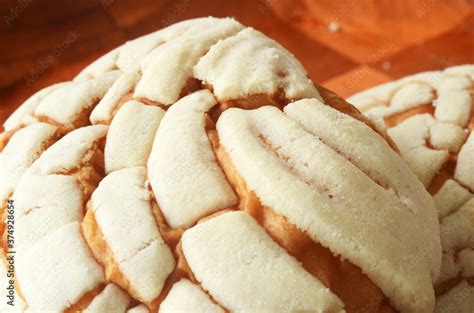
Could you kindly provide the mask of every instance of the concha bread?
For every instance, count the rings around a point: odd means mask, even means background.
[[[474,311],[474,131],[474,65],[462,65],[448,68],[442,71],[424,72],[382,85],[373,88],[355,95],[348,99],[370,118],[387,128],[388,134],[398,146],[402,156],[434,197],[440,222],[441,240],[443,251],[443,258],[441,274],[435,284],[437,299],[435,312],[470,313]]]
[[[84,69],[74,80],[49,87],[30,97],[4,124],[0,171],[9,175],[7,180],[1,180],[3,231],[6,223],[6,200],[13,199],[15,208],[17,310],[35,311],[140,312],[172,312],[192,309],[209,312],[241,311],[254,312],[432,312],[434,305],[433,283],[438,277],[441,260],[439,226],[432,198],[387,141],[359,112],[331,92],[313,85],[300,63],[285,49],[265,35],[232,19],[202,18],[179,23],[154,33],[125,43]],[[3,232],[3,248],[7,252],[8,232]]]

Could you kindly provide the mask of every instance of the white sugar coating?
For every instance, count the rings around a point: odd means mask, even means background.
[[[428,85],[420,83],[414,83],[405,85],[395,92],[395,93],[392,97],[390,104],[393,107],[406,109],[429,103],[434,99],[434,95],[432,89]]]
[[[108,284],[101,293],[94,297],[92,301],[85,310],[81,312],[88,313],[102,313],[106,312],[121,313],[125,313],[128,307],[131,302],[130,296],[116,285],[114,284]]]
[[[107,91],[103,97],[95,107],[92,112],[90,116],[90,120],[92,124],[105,124],[112,119],[114,111],[116,110],[120,100],[132,90],[139,79],[140,75],[136,72],[126,72],[121,75],[111,86]]]
[[[145,186],[146,174],[146,167],[135,167],[115,171],[105,177],[94,192],[91,199],[90,206],[94,212],[97,223],[121,271],[133,289],[144,302],[151,301],[158,296],[168,275],[174,268],[175,262],[170,249],[163,240],[153,215],[151,204],[151,195]]]
[[[429,137],[430,130],[437,125],[436,121],[430,114],[423,114],[410,117],[399,124],[387,130],[388,135],[392,138],[399,148],[402,156],[407,163],[417,176],[427,188],[430,184],[435,176],[441,169],[448,160],[450,153],[446,150],[435,150],[427,147],[426,143]]]
[[[458,259],[459,264],[462,269],[462,273],[463,277],[473,277],[474,275],[474,250],[471,248],[465,248],[459,252]]]
[[[356,120],[345,114],[331,108],[314,99],[310,100],[301,100],[287,106],[283,109],[287,115],[300,124],[309,132],[319,138],[325,143],[348,159],[380,184],[391,188],[400,196],[402,201],[408,203],[413,200],[419,208],[425,208],[429,211],[425,213],[427,217],[431,217],[432,200],[428,194],[421,188],[416,178],[410,175],[410,171],[395,151],[389,146],[385,140],[364,123]],[[381,155],[372,153],[372,150],[382,151]],[[387,164],[394,164],[394,166],[387,166]],[[337,124],[339,127],[330,127]]]
[[[474,197],[474,195],[456,181],[452,179],[448,179],[434,196],[439,218],[441,219],[457,210],[466,202],[470,199]]]
[[[465,65],[460,65],[451,67],[446,69],[445,70],[446,73],[455,75],[466,76],[471,78],[471,80],[474,80],[474,64],[463,64]]]
[[[167,296],[160,305],[158,312],[163,313],[167,312],[171,313],[178,312],[193,312],[220,313],[224,313],[224,310],[210,300],[208,296],[197,286],[192,283],[187,279],[184,278],[173,285]]]
[[[425,77],[419,77],[424,79],[409,81],[402,80],[383,84],[375,88],[350,97],[348,101],[353,104],[370,118],[375,119],[385,117],[419,107],[423,105],[428,104],[434,99],[434,93],[432,88],[428,82],[432,80],[433,73],[429,71]],[[368,99],[377,100],[369,106],[365,105]]]
[[[439,287],[442,283],[446,283],[460,275],[472,280],[472,273],[470,269],[474,267],[474,262],[469,251],[474,244],[474,233],[472,219],[472,212],[474,193],[474,137],[472,133],[473,108],[474,64],[446,68],[442,71],[424,72],[366,90],[348,99],[372,119],[379,121],[383,119],[392,127],[387,130],[389,135],[399,147],[402,156],[418,177],[433,194],[440,222],[443,257],[440,276],[434,285]],[[460,297],[456,289],[448,289],[438,296],[436,312],[463,312]],[[418,101],[418,105],[414,107],[409,105],[410,97],[398,98],[399,106],[405,106],[402,110],[396,109],[394,103],[396,95],[395,89],[401,90],[410,86],[416,98],[425,98],[426,101]],[[378,104],[368,107],[363,103],[379,99]],[[432,97],[427,97],[428,88],[432,90]]]
[[[107,53],[89,65],[84,68],[74,79],[74,81],[80,81],[94,78],[101,75],[106,72],[112,71],[112,70],[116,69],[116,63],[121,47],[118,47]]]
[[[273,241],[263,228],[248,214],[242,211],[225,213],[207,221],[198,224],[185,232],[182,238],[182,246],[184,255],[191,269],[202,286],[215,299],[230,311],[261,311],[265,310],[286,312],[297,311],[343,312],[343,304],[340,299],[320,283],[321,282],[304,270],[298,261]]]
[[[442,295],[437,299],[435,308],[434,313],[470,313],[474,311],[474,287],[470,285],[464,280],[455,287],[451,289],[446,293]]]
[[[105,154],[105,169],[107,173],[124,168],[139,166],[146,166],[152,147],[155,135],[161,120],[165,113],[161,108],[153,106],[145,105],[138,101],[132,100],[125,103],[120,109],[112,121],[107,136],[104,154]]]
[[[474,276],[474,250],[471,248],[465,248],[459,251],[449,251],[443,253],[443,259],[441,271],[441,274],[436,283],[435,286],[438,286],[451,280],[461,278],[468,278]]]
[[[472,218],[474,215],[474,199],[471,199],[464,204],[459,210],[443,219],[440,224],[441,240],[444,251],[454,251],[466,247],[470,247],[474,246],[474,224]]]
[[[150,54],[144,61],[141,66],[143,74],[135,89],[134,96],[146,98],[167,105],[172,104],[178,100],[182,90],[188,80],[193,77],[193,69],[195,65],[199,60],[209,49],[214,44],[220,40],[233,35],[244,27],[233,19],[218,19],[212,18],[207,21],[190,28],[180,36],[164,44]]]
[[[376,101],[380,106],[384,106],[388,103],[395,92],[403,86],[403,81],[390,81],[392,82],[385,83],[370,89],[361,92],[354,95],[350,97],[348,101],[358,108],[363,112],[368,112],[372,107],[367,108],[367,110],[363,110],[359,105],[360,104],[362,105],[368,101]]]
[[[174,228],[189,227],[200,218],[218,210],[228,208],[237,204],[237,198],[219,166],[206,133],[205,113],[217,103],[210,91],[202,90],[182,98],[168,110],[159,127],[148,163],[148,171],[149,179],[158,203],[168,224]]]
[[[436,101],[436,107],[434,115],[438,121],[447,122],[456,124],[462,127],[465,127],[470,119],[472,107],[472,96],[468,90],[448,90],[440,93]]]
[[[435,286],[439,285],[455,277],[457,277],[461,270],[461,266],[460,265],[455,259],[453,253],[448,252],[444,252],[443,255],[442,260],[442,264],[441,268],[440,275],[435,283]]]
[[[354,98],[353,103],[357,103],[357,106],[359,110],[363,112],[371,110],[371,109],[384,106],[384,102],[378,99],[370,97],[362,97],[358,98]]]
[[[435,148],[441,150],[448,150],[452,153],[457,153],[460,149],[464,143],[466,138],[467,134],[463,128],[458,125],[450,123],[437,123],[430,128],[430,134],[429,136],[431,145]]]
[[[208,22],[209,18],[198,18],[196,19],[188,20],[177,23],[165,28],[127,42],[121,47],[117,62],[117,67],[124,71],[133,72],[137,70],[143,60],[152,50],[173,39],[179,36],[189,29],[194,27],[198,27],[202,24]]]
[[[454,175],[454,178],[458,180],[462,184],[468,188],[472,192],[474,192],[474,133],[471,132],[466,142],[461,149],[459,153],[456,167]]]
[[[116,62],[116,66],[122,71],[132,73],[136,72],[139,68],[140,64],[147,55],[155,48],[166,41],[163,35],[163,30],[160,30],[134,39],[127,42],[121,46],[118,58]],[[175,34],[178,35],[179,33]]]
[[[402,154],[402,156],[407,163],[423,184],[427,187],[431,184],[436,174],[443,168],[444,164],[448,161],[449,157],[448,151],[443,151],[430,149],[424,146],[420,146]]]
[[[88,292],[93,290],[105,281],[101,268],[90,254],[87,246],[81,234],[79,223],[70,223],[47,235],[31,246],[20,250],[17,255],[16,270],[17,277],[21,291],[32,311],[63,311],[75,303]]]
[[[37,92],[18,107],[18,109],[8,117],[4,124],[5,131],[10,131],[18,127],[35,123],[38,121],[34,114],[37,107],[41,101],[54,91],[60,88],[62,88],[70,84],[70,82],[60,83],[49,86]]]
[[[149,313],[149,311],[147,307],[145,305],[141,304],[128,310],[127,313]]]
[[[175,261],[173,258],[170,248],[165,244],[155,240],[141,250],[137,251],[135,255],[124,261],[119,266],[120,270],[128,280],[132,283],[132,287],[137,293],[141,301],[148,302],[154,300],[161,292],[169,275],[173,270],[175,266]]]
[[[108,126],[98,125],[79,128],[69,133],[54,144],[41,155],[24,174],[27,175],[44,175],[65,172],[69,171],[81,165],[83,158],[90,149],[93,149],[95,144],[107,134]]]
[[[92,80],[73,82],[64,85],[56,89],[46,96],[38,105],[35,110],[34,116],[46,118],[62,125],[68,128],[73,127],[84,114],[89,112],[93,107],[105,94],[110,87],[120,74],[117,71],[104,74]]]
[[[18,247],[34,243],[49,233],[69,223],[82,221],[83,215],[83,194],[80,185],[74,177],[62,175],[30,176],[29,175],[24,177],[16,189],[12,197],[15,207],[16,226],[15,231],[16,238],[15,245]]]
[[[443,75],[443,76],[439,81],[437,85],[437,89],[441,92],[452,90],[464,90],[468,89],[472,86],[472,82],[470,78],[465,76]]]
[[[16,132],[11,138],[3,150],[0,154],[0,202],[5,201],[8,196],[13,192],[21,177],[28,167],[36,160],[52,141],[57,131],[57,127],[44,123],[36,123],[25,127]]]
[[[398,174],[397,180],[402,178],[407,187],[402,187],[401,181],[383,188],[347,159],[272,106],[250,111],[231,109],[224,112],[217,123],[217,129],[223,146],[229,154],[233,164],[251,190],[255,192],[264,205],[285,216],[300,229],[338,255],[342,255],[352,263],[358,265],[384,292],[399,310],[416,311],[428,311],[433,304],[432,281],[438,276],[441,254],[438,238],[432,235],[438,233],[438,224],[433,202],[423,188],[398,157],[376,167],[377,173],[391,167],[396,172],[400,168],[403,172]],[[305,110],[301,115],[307,114],[308,118],[331,118],[330,113],[322,111],[312,115]],[[364,140],[375,143],[379,135],[373,131],[368,131]],[[347,119],[344,123],[356,130],[361,126],[354,119]],[[411,193],[420,194],[419,200],[411,202],[404,199]],[[407,256],[420,256],[417,262],[407,262]],[[265,145],[271,145],[277,151],[278,158]],[[308,106],[319,104],[315,99],[304,103]],[[371,151],[359,151],[358,159]],[[399,196],[395,192],[406,188]],[[265,144],[258,138],[265,138]],[[412,233],[418,233],[414,239]],[[385,259],[383,263],[375,261]],[[417,301],[412,300],[417,295]]]
[[[315,98],[321,98],[301,64],[296,60],[294,56],[277,43],[259,32],[251,28],[246,28],[236,35],[223,40],[212,46],[207,54],[200,59],[194,70],[194,76],[205,83],[211,85],[216,96],[220,100],[245,98],[252,95],[275,94],[280,88],[288,99]]]
[[[388,135],[394,140],[400,150],[407,152],[413,149],[421,146],[425,146],[426,141],[429,137],[429,132],[431,127],[436,124],[436,120],[432,116],[428,114],[420,114],[408,118],[399,124],[387,130]],[[408,137],[409,134],[411,138]]]
[[[436,117],[441,121],[448,121],[463,124],[469,115],[470,104],[465,101],[469,99],[469,93],[465,94],[472,86],[472,78],[467,75],[469,71],[455,70],[456,66],[452,68],[448,68],[443,71],[425,72],[403,78],[396,81],[383,84],[351,96],[348,100],[371,118],[386,117],[417,107],[424,104],[430,104],[433,100],[433,105],[436,109]],[[439,98],[436,100],[433,90],[437,93]],[[374,104],[368,106],[365,104],[369,102]],[[464,116],[460,111],[467,113]],[[440,110],[436,107],[440,106]]]

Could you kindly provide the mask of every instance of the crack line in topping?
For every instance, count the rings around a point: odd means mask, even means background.
[[[433,117],[436,123],[444,123],[434,117],[435,109],[434,105],[438,97],[438,95],[436,87],[433,91],[435,95],[433,100],[429,103],[412,108],[384,117],[385,124],[389,128],[395,127],[411,117],[426,113]],[[465,137],[460,149],[456,153],[450,152],[449,160],[444,164],[442,169],[435,175],[427,189],[430,191],[430,194],[434,194],[439,190],[446,180],[450,178],[456,181],[465,188],[473,192],[470,188],[466,186],[454,177],[454,171],[457,161],[457,156],[469,137],[469,133]],[[434,147],[431,143],[430,131],[428,131],[428,137],[424,138],[426,147],[432,150],[439,151],[445,151],[448,149],[438,148]],[[471,102],[471,120],[474,120],[474,103]],[[453,165],[449,165],[454,162],[454,166],[454,167],[446,174],[445,169]],[[470,123],[469,123],[462,129],[469,132]],[[386,106],[390,107],[391,98],[386,102]],[[443,122],[448,124],[457,125],[456,123],[449,122]],[[417,149],[414,146],[412,150]]]
[[[343,299],[347,307],[348,312],[357,311],[357,306],[346,302],[361,300],[365,299],[362,294],[360,300],[352,289],[349,293],[339,283],[345,281],[349,277],[352,279],[362,279],[367,281],[363,285],[371,290],[371,295],[378,299],[373,306],[374,311],[366,311],[375,313],[379,305],[393,311],[387,299],[380,290],[358,267],[347,261],[342,261],[341,258],[335,255],[327,248],[310,238],[306,233],[290,223],[286,217],[277,213],[270,208],[264,207],[254,192],[250,191],[232,164],[227,153],[223,147],[214,141],[214,148],[217,152],[219,162],[241,200],[239,205],[240,209],[247,212],[254,217],[257,221],[273,239],[277,243],[290,255],[296,258],[310,274],[321,281],[324,285]],[[338,269],[348,271],[348,275],[345,280],[339,277],[334,280],[325,275],[334,276],[333,270],[339,270],[335,268],[332,269],[332,274],[324,273],[319,267],[324,268],[325,262],[335,263],[342,267]],[[312,262],[321,259],[323,263],[315,266]],[[307,252],[311,251],[311,255],[303,255],[303,250]],[[294,237],[298,238],[298,242],[294,239],[288,239]],[[302,249],[309,244],[312,246]]]
[[[194,275],[185,258],[182,249],[182,244],[180,239],[176,246],[173,250],[173,253],[177,261],[177,264],[174,270],[168,277],[165,282],[161,293],[157,299],[157,306],[158,308],[165,299],[166,299],[174,284],[185,278],[191,281],[195,285],[203,291],[211,301],[221,308],[226,312],[231,312],[220,303],[206,290],[203,287]],[[222,211],[211,214],[211,216],[217,216],[224,213]],[[209,217],[204,217],[201,221],[205,220]]]
[[[253,215],[266,230],[266,231],[270,233],[275,241],[275,233],[270,232],[267,225],[262,224],[263,221],[257,216],[261,213],[257,213],[252,209],[247,206],[250,200],[246,200],[247,196],[242,197],[242,188],[240,187],[238,182],[233,181],[230,179],[231,184],[240,196],[241,200],[240,204],[241,208],[240,209],[248,212]],[[227,177],[231,177],[233,175],[239,175],[235,171],[235,169],[230,169],[223,166],[223,161],[225,165],[224,159],[229,157],[223,155],[223,152],[219,152],[217,153],[220,166],[223,167],[225,173]],[[260,133],[257,137],[258,137],[262,144],[263,145],[269,148],[269,151],[277,156],[278,155],[267,141],[264,139]],[[223,147],[219,146],[218,142],[214,143],[218,140],[213,140],[214,150],[223,151]],[[282,159],[281,154],[278,157],[278,158],[286,168],[287,167],[291,169],[291,167],[288,163],[284,161],[285,158]],[[288,251],[288,247],[282,246],[290,255],[294,255],[297,259],[301,261],[301,258]],[[276,240],[281,246],[283,240]],[[336,256],[334,256],[332,252],[328,252],[332,255],[331,256],[339,260]],[[245,184],[241,178],[240,180],[240,184]],[[311,242],[314,242],[314,244],[320,244],[310,239]],[[313,270],[309,272],[313,275],[315,274]],[[255,200],[259,202],[258,197],[257,199],[255,195]],[[273,213],[273,215],[278,215],[277,213]],[[280,220],[278,224],[282,225]],[[300,232],[303,234],[301,230],[296,230]],[[327,197],[332,198],[332,196],[330,195]],[[288,223],[287,221],[282,224]],[[309,185],[309,182],[305,182]],[[382,298],[386,298],[383,296],[382,294]],[[273,211],[274,210],[268,209],[269,210]],[[292,225],[291,223],[287,225]]]
[[[95,181],[97,180],[97,184],[103,174],[99,173],[97,165],[101,158],[103,159],[103,155],[100,150],[102,145],[100,144],[101,138],[94,140],[93,144],[82,154],[79,167],[70,168],[69,170],[65,170],[63,171],[59,170],[49,171],[45,176],[54,175],[62,175],[76,177],[76,180],[79,182],[79,186],[83,194],[83,208],[85,208],[85,203],[87,200],[85,198],[89,197],[93,190]],[[85,181],[76,175],[85,170],[89,172],[90,175],[87,176]],[[93,294],[93,291],[88,291],[85,296],[88,294]],[[81,236],[84,237],[82,231],[81,232]],[[31,213],[33,208],[28,211]],[[89,249],[88,245],[85,246]],[[43,153],[49,150],[47,149]],[[99,290],[97,294],[101,291]],[[96,176],[96,179],[93,177]],[[33,167],[34,165],[30,166]],[[88,171],[92,170],[91,172]]]
[[[200,218],[208,213],[234,206],[236,202],[235,197],[223,174],[217,166],[214,154],[206,132],[206,112],[217,103],[209,90],[201,90],[183,98],[172,106],[162,120],[156,135],[148,163],[148,175],[156,198],[169,225],[174,228],[187,228],[193,225]]]
[[[405,202],[407,197],[402,194],[410,191],[397,189],[405,189],[403,185],[397,188],[392,176],[382,175],[386,169],[380,170],[385,164],[372,165],[363,160],[355,160],[350,155],[356,153],[355,157],[360,157],[360,152],[348,150],[343,152],[341,149],[345,148],[348,142],[345,135],[352,132],[357,132],[358,136],[363,137],[368,135],[366,130],[372,129],[370,136],[377,136],[387,140],[387,137],[381,136],[378,130],[373,128],[370,124],[368,125],[364,118],[357,118],[357,112],[344,110],[344,107],[323,106],[319,104],[313,108],[315,109],[320,106],[328,112],[321,112],[317,111],[311,112],[312,106],[302,106],[307,103],[299,102],[285,107],[286,115],[301,126],[304,130],[317,138],[326,145],[351,163],[363,173],[382,188],[396,195],[403,205],[410,210],[413,210]],[[310,120],[305,120],[303,112],[306,114],[328,114],[327,120],[335,124],[339,123],[344,127],[345,133],[340,132],[333,135],[334,139],[329,135],[324,135],[324,130],[319,127],[313,127]],[[391,157],[387,162],[397,162],[400,156],[391,150],[398,150],[396,146],[389,141],[388,143],[391,149],[387,149],[395,158]],[[382,144],[379,148],[384,149],[386,140],[371,141],[373,145]],[[367,146],[367,141],[360,143],[366,148],[373,148],[373,146]],[[401,168],[394,174],[399,176]],[[295,109],[296,105],[300,106],[299,109]],[[327,122],[326,127],[331,124]],[[330,140],[336,140],[334,143]],[[327,137],[326,141],[323,137]],[[386,180],[385,184],[382,180]]]
[[[285,155],[281,152],[282,147],[276,147],[271,144],[266,137],[264,139],[263,133],[255,129],[257,133],[257,137],[261,142],[263,146],[281,162],[281,164],[291,171],[309,186],[315,188],[322,196],[326,197],[326,201],[335,205],[344,207],[350,211],[352,207],[349,201],[339,197],[335,196],[331,193],[329,188],[324,186],[319,182],[313,179],[309,180],[303,176],[301,172],[296,169],[294,165],[291,164],[289,156]],[[401,200],[399,195],[394,189],[390,189],[379,183],[358,166],[352,162],[350,158],[348,158],[330,145],[304,128],[300,123],[299,125],[305,130],[307,134],[312,136],[314,139],[318,140],[329,149],[339,155],[349,163],[360,170],[363,174],[375,183],[388,192],[394,192],[398,199],[400,204],[409,210],[409,207]],[[390,233],[402,244],[402,240],[390,229]],[[307,168],[308,168],[308,164],[302,164]]]
[[[150,192],[146,185],[146,171],[144,167],[134,167],[123,169],[113,172],[107,176],[92,197],[88,205],[88,211],[84,224],[89,229],[86,233],[88,241],[97,257],[105,267],[108,278],[114,281],[120,286],[128,291],[136,299],[143,302],[152,310],[157,306],[157,298],[162,290],[165,281],[176,265],[176,260],[172,255],[170,248],[161,234],[161,230],[154,217]],[[149,265],[153,261],[153,266],[149,267],[150,273],[156,280],[153,284],[156,288],[149,288],[149,283],[141,283],[136,271],[130,267]],[[128,233],[135,223],[141,223],[143,231],[138,232],[126,246],[122,244]],[[110,224],[110,218],[114,210],[126,215],[122,219]],[[128,212],[129,207],[136,203],[136,213]],[[123,186],[127,189],[119,190],[123,184],[134,184]],[[115,199],[119,200],[122,205],[115,203]],[[113,225],[119,222],[120,228]],[[128,215],[129,221],[123,220]],[[109,194],[117,191],[117,195]],[[130,214],[138,217],[133,219]],[[124,231],[128,226],[129,230]]]
[[[256,113],[252,112],[255,116],[252,115],[253,123],[249,121],[245,122],[244,116],[251,115],[246,111],[242,111],[235,109],[232,113],[228,113],[232,115],[227,115],[227,117],[225,121],[230,123],[231,116],[234,118],[232,123],[236,125],[230,128],[225,126],[224,121],[220,120],[221,124],[220,128],[218,124],[218,130],[219,128],[222,132],[223,133],[219,135],[225,136],[226,140],[228,141],[227,145],[231,145],[232,142],[237,142],[238,138],[237,135],[231,135],[233,134],[237,134],[241,132],[243,128],[249,128],[249,134],[252,129],[254,133],[256,128],[262,128],[267,129],[267,133],[270,133],[270,129],[272,131],[271,136],[276,138],[277,135],[273,133],[277,129],[275,123],[277,123],[278,119],[275,120],[277,114],[277,110],[275,109],[271,109],[269,106],[268,109],[265,108],[268,112],[274,112],[273,117],[273,119],[270,118],[270,114],[265,120],[262,121],[263,117],[262,113],[257,116]],[[400,242],[401,239],[396,235],[400,233],[399,232],[395,232],[392,228],[390,231],[390,236],[391,238],[393,235],[393,240]],[[282,138],[278,139],[277,142],[284,142],[281,140],[285,139],[287,141],[283,141],[288,143],[288,136],[283,133],[281,133]],[[353,166],[352,162],[351,162],[347,160],[342,156],[337,153],[338,152],[332,151],[341,157],[341,163],[343,158],[348,165],[346,166]],[[252,167],[245,166],[243,165],[242,161],[240,165],[243,169],[246,169],[250,171]],[[366,177],[365,173],[360,172],[358,169],[356,170],[359,172],[358,176],[362,177]],[[240,156],[242,160],[243,160],[247,160],[248,156],[244,156],[239,153],[238,155]],[[382,188],[375,182],[373,182],[373,185],[376,186],[382,190],[386,190]],[[393,201],[399,201],[401,200],[397,197],[393,197]],[[257,137],[259,137],[258,136],[254,134],[253,137],[255,137],[255,142],[259,141]],[[251,125],[253,126],[251,127],[244,126],[245,123]],[[254,111],[259,112],[257,111],[263,112],[262,109],[265,109],[263,108]],[[372,180],[369,176],[365,179],[372,181]],[[267,193],[269,188],[265,188],[266,191],[261,191]],[[296,133],[292,131],[291,133],[296,137]],[[273,126],[267,125],[265,124],[269,123],[273,124]],[[236,150],[232,150],[232,153],[237,153]],[[401,211],[406,211],[406,214],[409,214],[409,211],[403,210]],[[426,280],[428,276],[426,276],[422,279]],[[329,146],[325,149],[331,150]],[[263,156],[262,156],[258,158],[260,161]],[[249,149],[250,149],[250,145],[246,145]],[[307,153],[309,153],[309,150],[305,149]],[[257,184],[257,181],[256,183],[255,179],[253,184]],[[237,116],[239,116],[239,118],[236,122]],[[238,156],[236,155],[233,157],[237,158]],[[289,149],[289,146],[284,149]],[[407,240],[402,241],[407,243]],[[300,135],[299,134],[298,138],[302,136]],[[354,167],[354,170],[358,167]],[[248,172],[248,175],[250,175],[250,172]],[[416,181],[414,178],[412,180]],[[410,245],[414,247],[416,246],[412,245]],[[237,122],[241,120],[241,122]],[[260,144],[262,144],[261,142],[260,140]],[[427,258],[426,261],[428,261]],[[427,290],[426,287],[425,290]],[[262,152],[263,154],[263,149]],[[275,165],[276,167],[276,162]],[[408,172],[408,167],[407,170]]]
[[[79,174],[83,170],[84,166],[88,167],[91,165],[90,163],[81,163],[81,165],[75,169],[72,169],[61,174],[63,174],[75,176],[74,174]],[[86,194],[85,189],[86,189],[83,185],[82,179],[81,182],[81,187],[86,195],[90,195],[91,194],[93,190],[88,191]],[[44,119],[51,124],[57,124],[62,127],[63,125],[56,122],[52,123],[53,121],[47,118]],[[13,135],[19,129],[16,129],[16,130],[8,132],[7,134]],[[148,102],[147,104],[157,105],[157,103],[151,103],[151,101],[146,101]],[[86,116],[90,116],[89,112],[87,112],[82,115]],[[72,129],[68,129],[71,131],[78,126],[76,124]],[[3,141],[5,142],[5,145],[8,140],[8,138],[4,139]],[[92,108],[88,111],[91,111],[94,106],[92,106]],[[4,132],[3,137],[5,138],[5,134]],[[93,166],[95,169],[95,164],[91,164],[94,165]],[[58,171],[58,175],[60,171]],[[185,90],[182,91],[186,92]],[[105,284],[104,286],[101,287],[105,287]],[[100,291],[96,292],[99,293]],[[87,201],[86,198],[85,201]]]
[[[428,187],[430,194],[436,194],[437,192],[448,179],[452,179],[459,183],[462,186],[474,193],[474,191],[454,177],[454,171],[457,164],[457,157],[462,148],[466,143],[469,137],[469,124],[463,128],[467,133],[458,151],[453,153],[445,148],[438,148],[432,145],[431,140],[431,136],[430,128],[433,126],[428,126],[428,136],[424,138],[426,147],[431,150],[438,151],[449,151],[449,156],[448,161],[445,162],[442,169],[436,173]],[[434,118],[434,109],[432,102],[430,103],[395,114],[388,117],[384,118],[385,122],[388,123],[387,127],[392,128],[398,126],[406,120],[414,116],[418,116],[421,114],[427,113],[435,119],[433,120],[437,123],[444,123]],[[419,147],[412,147],[411,149],[406,151],[407,152],[417,149]],[[473,106],[471,115],[474,120],[474,108]],[[449,122],[443,122],[448,124],[457,125],[456,123]]]
[[[89,208],[81,224],[81,232],[84,239],[87,243],[89,253],[102,268],[105,276],[106,283],[113,283],[120,287],[133,299],[137,298],[136,292],[134,290],[130,285],[130,283],[119,270],[118,265],[113,257],[112,251],[109,245],[106,241],[96,221],[94,214]],[[133,291],[130,294],[129,290]],[[112,264],[109,266],[106,264]]]

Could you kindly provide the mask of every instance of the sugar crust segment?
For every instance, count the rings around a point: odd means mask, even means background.
[[[154,190],[159,205],[170,227],[189,227],[199,219],[218,210],[231,207],[237,205],[237,198],[219,166],[206,133],[205,113],[217,103],[211,92],[204,90],[192,94],[181,99],[168,110],[157,133],[148,166],[150,182]]]
[[[343,305],[340,300],[318,281],[303,269],[299,263],[274,242],[249,214],[243,212],[229,212],[198,225],[185,232],[183,236],[183,252],[191,268],[203,287],[211,293],[219,302],[232,311],[261,310],[301,311],[310,310],[315,307],[319,307],[321,311],[342,312]]]
[[[425,219],[435,210],[431,200],[425,196],[425,207],[417,203],[404,202],[406,196],[401,183],[385,182],[387,190],[343,156],[342,147],[337,151],[325,144],[320,134],[314,135],[275,107],[264,107],[252,111],[233,109],[224,112],[217,124],[217,130],[223,146],[229,153],[231,160],[250,190],[254,191],[263,204],[281,214],[315,240],[364,269],[365,273],[382,288],[384,292],[399,301],[398,306],[419,305],[422,309],[433,295],[429,282],[438,276],[439,263],[414,262],[401,270],[402,256],[416,254],[423,247],[429,255],[441,255],[438,238],[431,236],[438,231],[437,218]],[[314,99],[290,104],[284,109],[292,116],[303,115],[302,109],[315,110],[327,106]],[[393,153],[391,164],[398,164],[394,170],[400,172],[393,180],[397,182],[405,175],[410,176],[409,171],[391,149],[388,154]],[[426,229],[419,233],[417,240],[406,238],[418,228],[416,220],[424,224]],[[370,128],[351,118],[345,122],[355,128]],[[325,119],[336,111],[330,107],[326,112],[322,110],[318,113]],[[416,305],[411,300],[416,293],[425,295]],[[385,258],[386,262],[381,266],[370,261]],[[386,143],[380,138],[373,140],[383,147]],[[361,166],[368,167],[368,162],[360,161]],[[413,177],[413,185],[421,185]],[[365,150],[356,153],[362,158]],[[421,270],[431,267],[431,273]],[[380,172],[381,164],[374,169]],[[406,224],[407,219],[415,222]],[[427,286],[423,291],[419,286]]]

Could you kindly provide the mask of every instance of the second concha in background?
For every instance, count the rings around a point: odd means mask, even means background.
[[[474,313],[474,132],[474,65],[462,65],[448,68],[442,71],[425,72],[403,78],[399,80],[381,85],[354,95],[347,100],[355,106],[382,128],[386,128],[388,134],[398,147],[403,158],[433,196],[435,201],[439,219],[443,257],[441,273],[435,284],[437,298],[435,312],[456,313]]]

